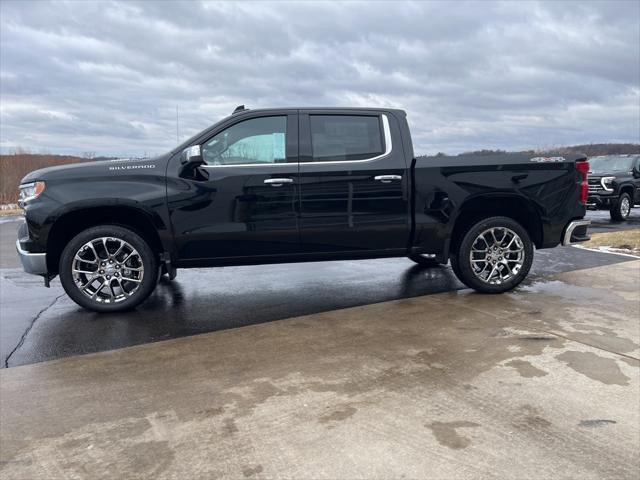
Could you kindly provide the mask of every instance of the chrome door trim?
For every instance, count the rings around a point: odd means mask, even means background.
[[[374,177],[374,181],[379,181],[383,183],[390,183],[394,181],[398,181],[402,180],[402,176],[400,175],[379,175]]]
[[[252,167],[270,167],[287,166],[291,167],[292,166],[297,166],[299,162],[282,162],[280,163],[260,163],[246,164],[242,164],[232,165],[234,164],[226,165],[201,165],[202,168],[219,168]]]
[[[269,184],[275,187],[278,187],[283,185],[284,184],[290,184],[294,182],[295,181],[291,178],[268,178],[270,179],[266,179],[262,182],[265,184]]]

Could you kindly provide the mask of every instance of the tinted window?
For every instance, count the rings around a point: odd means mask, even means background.
[[[232,126],[219,133],[201,147],[204,160],[208,165],[227,165],[279,163],[286,162],[285,144],[286,126],[286,116],[278,116],[274,117],[265,117],[246,120]]]
[[[310,120],[313,160],[317,162],[330,161],[362,160],[378,156],[384,153],[380,121],[379,116],[310,115]]]

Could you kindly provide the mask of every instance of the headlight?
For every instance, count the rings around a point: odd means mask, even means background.
[[[26,203],[39,197],[41,193],[45,190],[45,182],[39,181],[20,185],[19,203],[22,207]]]
[[[602,177],[601,182],[602,187],[606,190],[609,191],[613,191],[613,182],[615,179],[615,177]]]

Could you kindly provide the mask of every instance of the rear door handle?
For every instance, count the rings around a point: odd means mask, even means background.
[[[390,183],[394,181],[400,181],[403,177],[399,175],[380,175],[374,177],[374,180],[379,181],[383,183]]]
[[[265,185],[266,184],[270,184],[272,186],[277,187],[281,186],[286,183],[289,184],[289,183],[293,183],[293,179],[291,178],[270,178],[264,180]]]

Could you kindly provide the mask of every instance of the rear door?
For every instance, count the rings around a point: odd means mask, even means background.
[[[370,111],[320,110],[301,110],[299,115],[300,153],[299,183],[300,187],[300,227],[301,249],[305,253],[406,250],[410,228],[409,215],[409,180],[397,122],[392,115]]]

